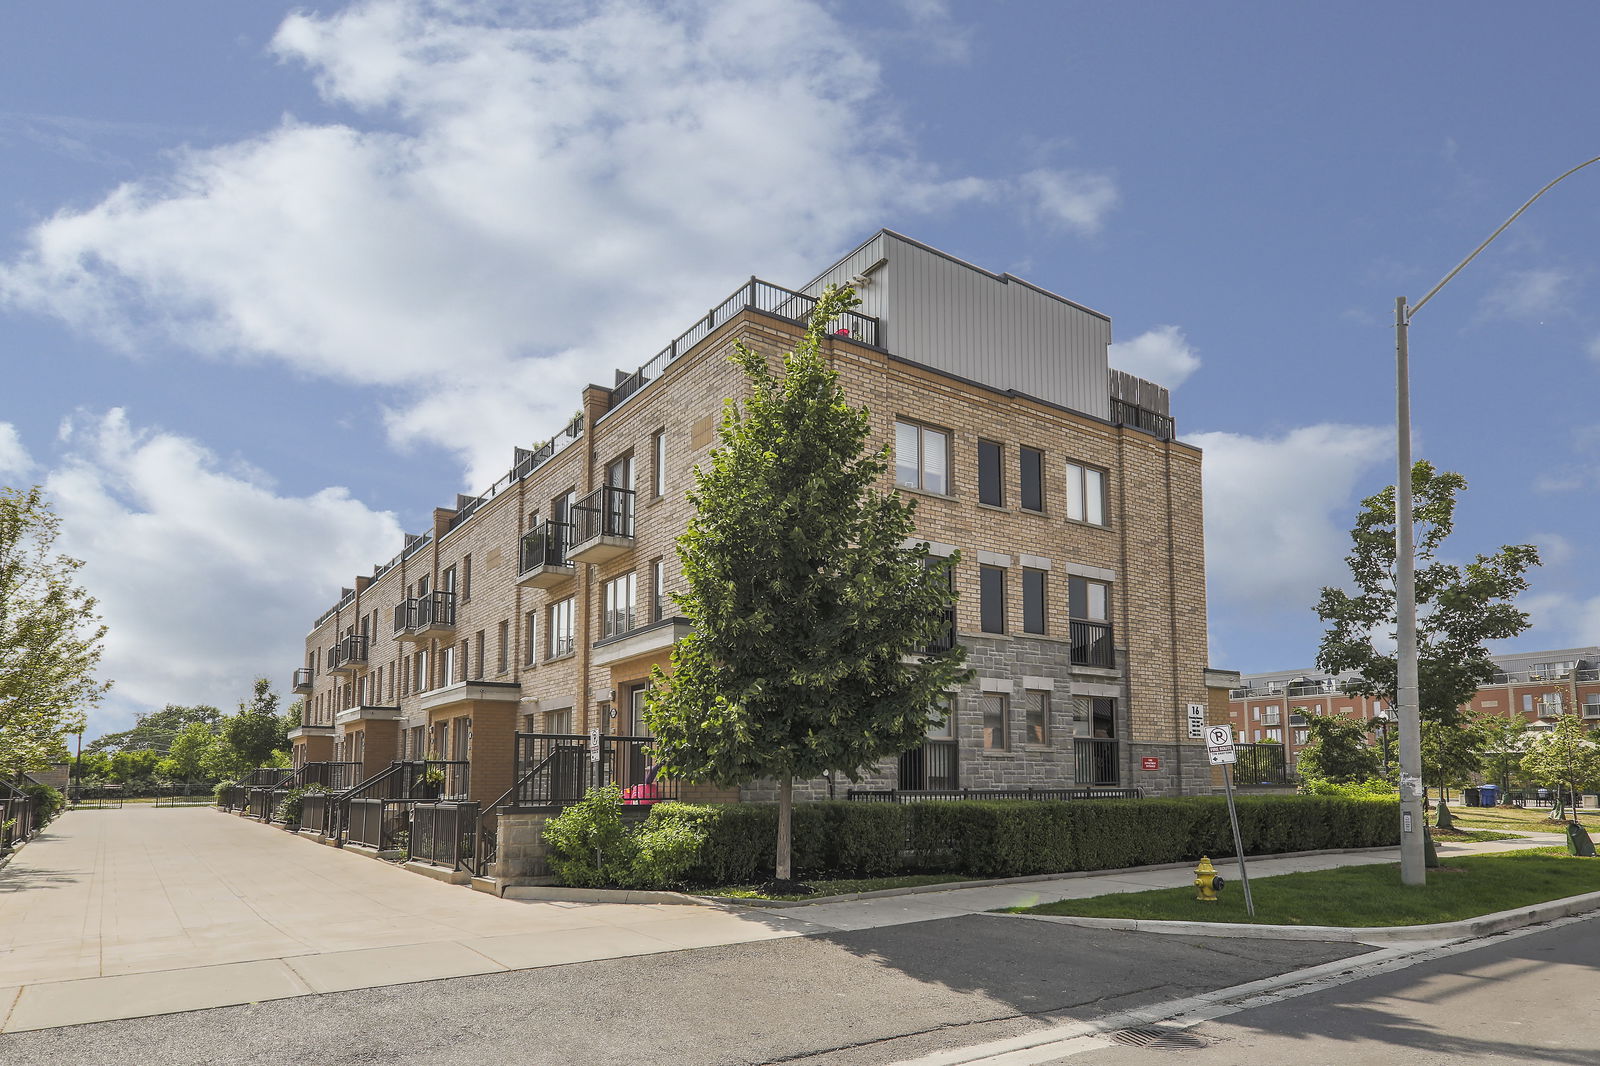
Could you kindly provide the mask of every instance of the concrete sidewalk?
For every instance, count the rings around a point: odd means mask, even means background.
[[[281,830],[200,808],[129,807],[119,810],[69,812],[26,847],[0,875],[0,1031],[10,1032],[377,986],[927,921],[1058,899],[1181,885],[1193,876],[1187,869],[1112,872],[1060,880],[953,890],[774,910],[728,907],[511,901],[406,873],[388,864],[299,840]],[[1253,860],[1251,876],[1397,860],[1397,851]],[[1445,854],[1543,845],[1547,840],[1441,846]]]

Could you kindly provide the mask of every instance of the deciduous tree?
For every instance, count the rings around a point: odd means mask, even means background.
[[[96,612],[96,601],[75,581],[82,562],[54,551],[61,525],[38,486],[25,490],[0,487],[0,776],[34,771],[69,758],[65,737],[82,729],[86,711],[97,703],[110,684],[95,677],[106,631]]]
[[[1303,779],[1316,779],[1341,785],[1366,781],[1378,775],[1378,755],[1367,743],[1366,729],[1364,723],[1339,715],[1323,715],[1298,707],[1295,712],[1305,716],[1309,742],[1300,749],[1297,762],[1297,772]]]
[[[1558,790],[1558,803],[1551,816],[1555,820],[1562,816],[1567,796],[1600,787],[1600,746],[1578,716],[1570,713],[1561,715],[1553,728],[1532,738],[1521,764],[1522,771],[1535,782]]]
[[[824,354],[822,338],[830,322],[857,303],[851,290],[830,290],[817,302],[804,341],[785,357],[782,376],[773,374],[766,357],[740,344],[732,358],[748,377],[752,395],[742,406],[729,400],[720,428],[720,444],[695,474],[694,514],[677,547],[689,592],[676,600],[694,630],[674,648],[671,676],[657,669],[646,711],[664,776],[735,786],[762,777],[776,779],[780,799],[776,873],[780,882],[791,879],[789,828],[793,781],[835,772],[857,780],[864,769],[921,743],[950,690],[968,677],[960,645],[932,653],[919,652],[940,634],[955,597],[942,564],[930,566],[926,546],[902,547],[913,534],[913,503],[878,487],[889,463],[887,448],[866,454],[870,414],[848,403]]]

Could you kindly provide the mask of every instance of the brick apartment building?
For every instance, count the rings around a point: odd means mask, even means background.
[[[1549,728],[1562,713],[1579,713],[1587,724],[1600,724],[1600,646],[1494,656],[1498,671],[1490,683],[1480,687],[1467,706],[1471,712],[1499,716],[1520,716],[1534,728]],[[1238,685],[1229,692],[1228,720],[1241,743],[1278,742],[1286,744],[1289,767],[1308,738],[1302,709],[1319,714],[1342,714],[1373,722],[1378,711],[1393,711],[1384,701],[1346,693],[1344,685],[1353,675],[1334,676],[1312,669],[1241,675]]]
[[[687,630],[669,596],[684,589],[673,545],[690,515],[691,469],[713,449],[724,398],[745,395],[744,377],[726,358],[737,340],[776,358],[799,342],[814,298],[828,283],[854,284],[864,304],[836,324],[826,348],[850,401],[871,408],[874,446],[891,444],[895,462],[884,483],[917,500],[917,531],[937,556],[961,550],[952,638],[964,643],[976,678],[950,697],[951,715],[920,750],[884,762],[867,786],[924,789],[1080,785],[1142,787],[1148,795],[1212,790],[1212,775],[1185,719],[1187,705],[1208,700],[1200,452],[1174,440],[1166,390],[1108,367],[1109,318],[1011,276],[993,274],[886,230],[795,291],[752,279],[638,370],[581,391],[578,417],[541,445],[514,451],[507,474],[480,496],[460,496],[370,574],[359,576],[312,625],[293,689],[305,697],[304,723],[292,733],[295,761],[353,762],[368,777],[398,759],[433,758],[471,764],[445,791],[488,806],[511,787],[532,734],[586,738],[640,736],[647,679]],[[830,782],[811,782],[802,795],[827,796]],[[758,781],[741,790],[746,799],[769,794]],[[737,798],[705,788],[684,795]]]

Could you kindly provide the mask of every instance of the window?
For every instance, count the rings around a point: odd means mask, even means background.
[[[898,420],[895,424],[895,464],[897,485],[943,495],[949,494],[948,471],[949,434],[944,431]]]
[[[485,647],[486,643],[484,631],[477,631],[475,635],[475,669],[472,675],[475,679],[483,679],[485,675]]]
[[[667,601],[666,597],[664,575],[664,559],[658,558],[651,563],[652,584],[651,607],[651,621],[661,621],[666,615]]]
[[[1109,584],[1071,575],[1068,579],[1068,600],[1072,662],[1076,665],[1115,668],[1116,664],[1109,614]]]
[[[1020,449],[1019,458],[1020,488],[1020,505],[1023,509],[1039,512],[1044,511],[1043,496],[1043,470],[1042,453],[1036,449],[1024,446]]]
[[[979,440],[978,446],[979,502],[986,505],[1003,506],[1004,502],[1003,473],[1003,446],[994,442]]]
[[[537,611],[527,611],[525,617],[525,651],[524,664],[530,666],[534,665],[536,656],[536,629]]]
[[[510,625],[509,620],[503,620],[499,623],[498,637],[497,673],[506,673],[509,667]]]
[[[1298,729],[1294,731],[1294,744],[1303,746],[1307,744],[1309,740],[1309,729]]]
[[[629,720],[630,736],[645,737],[653,736],[644,718],[644,711],[646,696],[651,687],[647,682],[632,687],[629,692]]]
[[[471,594],[472,561],[471,555],[467,554],[463,558],[461,566],[462,570],[462,585],[461,598],[463,602],[470,600]]]
[[[440,679],[441,684],[448,685],[454,681],[456,658],[456,648],[454,644],[444,645],[442,660],[442,667]]]
[[[666,459],[666,452],[665,429],[656,431],[653,435],[651,448],[653,460],[653,495],[658,498],[665,496]]]
[[[1005,695],[994,693],[984,693],[981,698],[982,704],[982,748],[987,751],[1003,751],[1008,749],[1008,702]]]
[[[546,712],[544,716],[545,732],[560,735],[571,735],[573,726],[571,708]]]
[[[1005,621],[1006,612],[1005,595],[1005,570],[999,567],[989,566],[980,566],[980,609],[981,623],[980,627],[983,632],[1002,633],[1006,632]]]
[[[1024,567],[1022,572],[1023,586],[1022,595],[1023,617],[1023,632],[1028,633],[1044,634],[1047,630],[1045,609],[1046,599],[1046,571]]]
[[[1075,576],[1069,578],[1069,611],[1071,619],[1095,622],[1109,622],[1109,584]]]
[[[1523,694],[1522,701],[1522,709],[1524,713],[1533,713],[1533,694]]]
[[[413,688],[415,692],[425,691],[430,687],[428,679],[428,654],[426,650],[418,650],[413,657],[413,662],[415,673]]]
[[[1107,697],[1088,697],[1090,733],[1093,737],[1099,739],[1114,739],[1116,735],[1115,714],[1116,705],[1115,699]]]
[[[570,597],[549,606],[549,653],[552,658],[570,653],[574,650],[574,599]]]
[[[602,623],[602,637],[613,637],[630,632],[634,625],[635,595],[636,589],[635,574],[631,572],[604,583],[604,613]]]
[[[454,566],[449,566],[441,573],[440,590],[449,593],[455,592],[457,585],[457,568]]]
[[[1282,739],[1282,728],[1270,728],[1266,730],[1267,739],[1273,742],[1281,743]]]
[[[1584,718],[1595,718],[1600,717],[1600,693],[1590,693],[1585,696],[1583,712]]]
[[[1035,745],[1048,745],[1050,741],[1050,730],[1049,726],[1051,693],[1044,691],[1030,691],[1025,694],[1026,732],[1026,742]]]
[[[1067,518],[1098,525],[1105,525],[1105,474],[1097,469],[1068,462],[1066,469],[1067,477]]]

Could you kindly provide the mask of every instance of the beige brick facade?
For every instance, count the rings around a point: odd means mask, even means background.
[[[748,307],[724,318],[632,394],[591,385],[581,396],[581,435],[556,437],[555,453],[524,476],[503,478],[490,496],[436,511],[432,530],[370,576],[362,576],[306,637],[307,726],[334,726],[344,757],[364,731],[364,763],[423,755],[414,738],[470,736],[468,751],[448,754],[472,761],[472,797],[486,804],[511,783],[513,732],[631,733],[633,696],[685,629],[668,600],[658,611],[654,566],[661,561],[665,593],[684,591],[673,544],[689,519],[693,468],[711,451],[725,400],[746,393],[742,375],[727,359],[737,341],[777,359],[803,335],[795,319]],[[955,738],[963,787],[1082,784],[1075,740],[1091,732],[1087,699],[1115,700],[1116,783],[1158,793],[1211,789],[1202,747],[1187,738],[1186,704],[1206,702],[1206,611],[1200,453],[1186,444],[992,384],[982,384],[896,356],[891,321],[887,349],[834,336],[827,349],[849,399],[871,409],[872,447],[893,446],[897,419],[934,427],[949,434],[949,492],[901,491],[916,501],[918,537],[958,550],[956,629],[982,676],[955,696]],[[576,562],[574,575],[546,588],[519,585],[519,541],[570,490],[580,498],[604,484],[608,466],[632,459],[633,533],[623,553],[602,562]],[[1067,583],[1074,574],[1108,582],[1116,666],[1104,668],[1073,663]],[[454,628],[419,641],[395,639],[394,611],[402,599],[449,586],[454,571]],[[1068,464],[1105,472],[1105,522],[1074,521],[1066,515]],[[1005,633],[981,631],[979,554],[1006,569]],[[999,507],[978,503],[978,440],[1000,445],[1006,497]],[[1015,707],[1004,745],[983,745],[983,696],[1005,686]],[[1018,507],[1019,454],[1024,447],[1043,453],[1043,510]],[[1045,570],[1044,633],[1023,633],[1023,569]],[[605,633],[605,585],[631,574],[635,591],[624,633]],[[341,676],[329,672],[329,649],[349,633],[369,635],[366,663]],[[575,634],[571,651],[551,646],[551,608],[571,598]],[[1025,732],[1022,704],[1044,692],[1050,713],[1046,740]],[[893,788],[898,772],[892,759],[867,784]],[[496,689],[492,701],[470,697],[480,682]],[[703,798],[732,799],[731,793],[698,789]],[[300,758],[310,758],[313,729],[308,729]],[[895,489],[892,468],[882,488]]]

